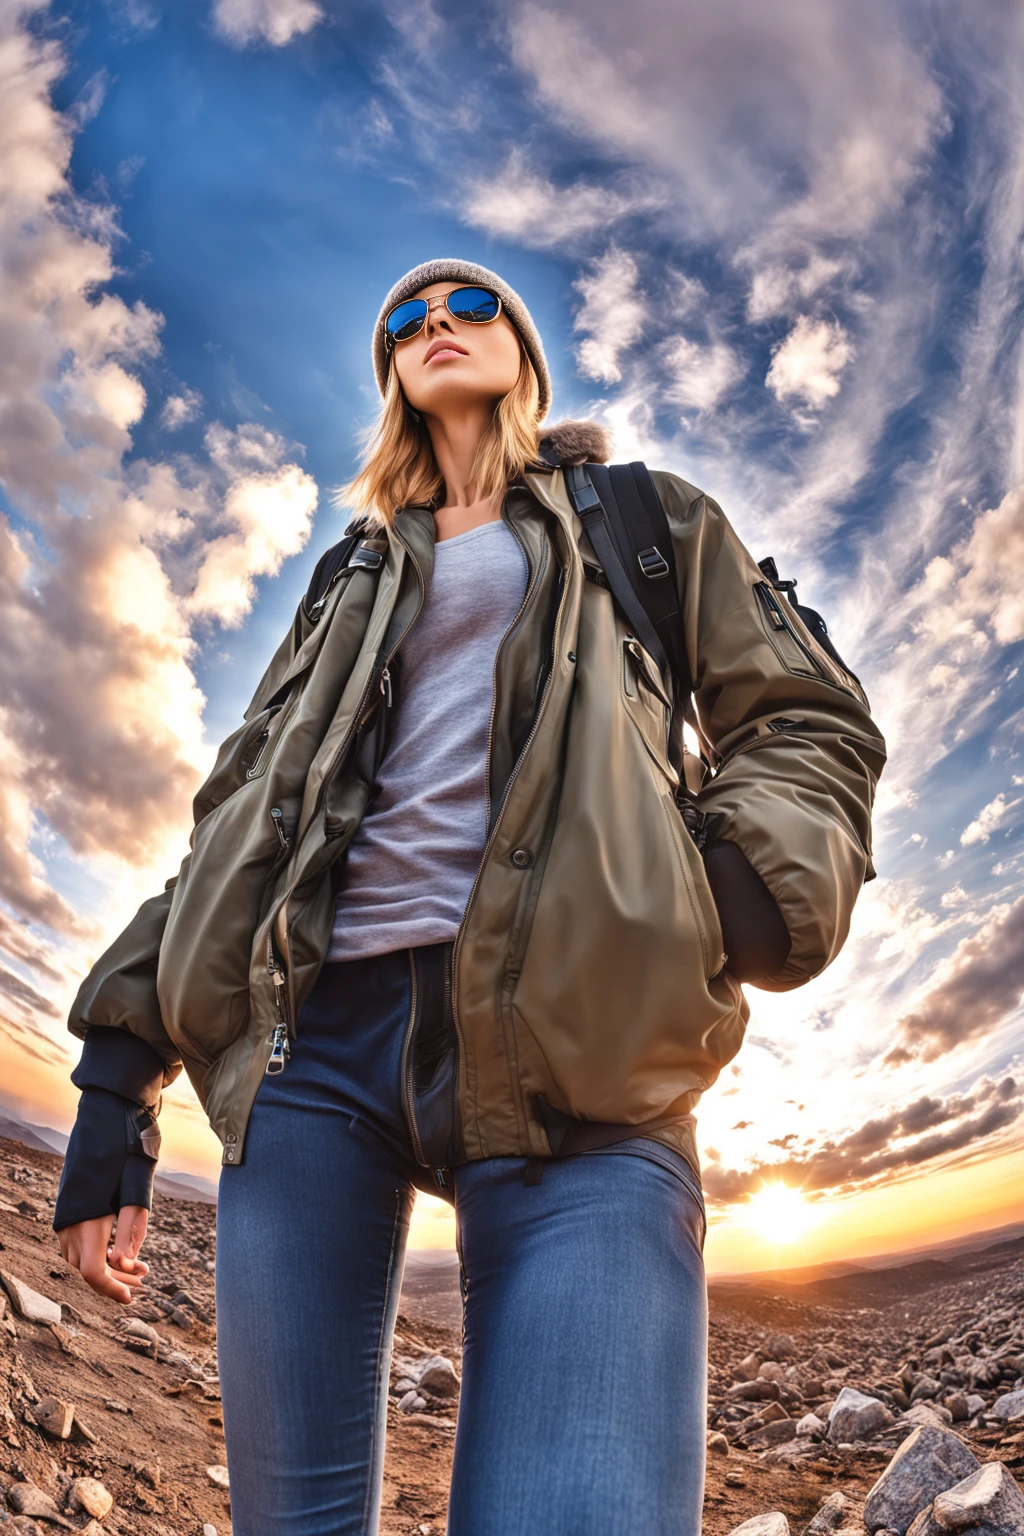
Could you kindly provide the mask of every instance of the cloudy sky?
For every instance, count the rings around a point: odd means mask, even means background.
[[[498,269],[524,294],[544,335],[555,382],[555,416],[591,414],[613,428],[617,455],[680,472],[720,500],[757,559],[771,553],[817,607],[866,686],[891,749],[877,814],[876,881],[865,889],[847,950],[819,982],[781,998],[755,992],[747,1045],[701,1108],[712,1268],[790,1261],[751,1218],[766,1178],[805,1191],[804,1258],[902,1245],[1019,1216],[1024,1060],[1020,1005],[1024,979],[1024,459],[1021,328],[1024,215],[1024,20],[1015,0],[968,7],[944,0],[639,1],[339,4],[337,0],[0,0],[0,714],[0,1005],[6,1102],[31,1119],[67,1128],[74,1111],[65,1009],[92,957],[181,862],[193,789],[244,706],[322,550],[341,533],[327,492],[347,475],[377,399],[368,353],[372,322],[386,287],[416,261],[456,253]],[[185,1083],[165,1100],[167,1163],[215,1171],[217,1147]],[[424,1205],[420,1241],[448,1240],[450,1229]]]

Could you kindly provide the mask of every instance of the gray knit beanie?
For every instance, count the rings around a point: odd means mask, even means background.
[[[497,293],[510,320],[517,330],[538,376],[540,417],[545,417],[551,401],[551,384],[549,371],[539,333],[522,298],[496,274],[483,266],[459,259],[435,259],[414,267],[394,285],[384,300],[374,330],[372,352],[374,369],[381,394],[385,392],[388,364],[383,325],[387,313],[397,304],[415,295],[421,288],[435,283],[450,281],[484,286]]]

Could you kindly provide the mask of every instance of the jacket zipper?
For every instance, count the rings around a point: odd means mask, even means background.
[[[518,611],[499,641],[492,670],[492,701],[485,750],[485,760],[487,767],[485,782],[485,827],[490,827],[491,797],[491,778],[490,765],[495,723],[497,682],[500,657],[506,641],[518,624],[528,605],[536,584],[537,572],[530,565],[529,555],[524,542],[511,519],[507,518],[503,509],[502,518],[522,548],[530,573],[528,584]]]
[[[278,963],[275,955],[271,929],[267,936],[267,958],[268,968],[274,988],[275,1011],[277,1020],[271,1038],[272,1050],[265,1069],[265,1075],[276,1075],[283,1071],[286,1061],[290,1056],[290,1045],[287,1012],[287,991],[285,970]]]
[[[390,707],[392,696],[390,663],[418,618],[425,602],[425,588],[417,565],[401,535],[395,534],[409,556],[419,587],[419,599],[415,612],[388,654],[379,675],[377,669],[379,653],[372,666],[349,727],[334,754],[320,787],[315,806],[308,825],[313,826],[319,817],[327,787],[335,775],[362,720],[365,708],[376,682]],[[271,917],[268,932],[268,968],[274,988],[277,1021],[271,1037],[272,1051],[265,1071],[273,1075],[280,1073],[290,1055],[290,1038],[295,1034],[289,1023],[287,993],[287,971],[274,955],[273,928],[280,906]]]
[[[454,943],[452,962],[452,1013],[461,1052],[463,1037],[458,1011],[458,965],[468,920],[501,819],[519,772],[536,736],[553,683],[563,617],[570,584],[566,580],[559,603],[552,634],[552,660],[544,690],[530,732],[506,784],[499,809],[487,838],[483,853]],[[490,732],[488,742],[488,781],[489,777]]]
[[[537,572],[531,566],[528,553],[521,537],[503,510],[502,517],[522,549],[530,571],[530,577],[519,609],[499,641],[492,670],[492,702],[488,726],[485,754],[485,826],[490,824],[491,795],[490,790],[490,765],[495,723],[497,678],[500,656],[506,640],[518,624],[527,607],[536,584]],[[411,959],[413,1002],[403,1050],[403,1087],[407,1117],[418,1160],[425,1167],[423,1149],[415,1116],[410,1045],[415,1021],[416,985],[415,966]],[[455,1006],[454,967],[454,951],[450,971],[445,980],[445,1001],[451,996],[452,1016],[456,1034],[456,1059],[453,1074],[453,1132],[457,1126],[458,1086],[464,1050],[464,1041]],[[449,1191],[448,1168],[433,1165],[430,1170],[440,1191]],[[388,673],[388,696],[390,705],[390,677]]]

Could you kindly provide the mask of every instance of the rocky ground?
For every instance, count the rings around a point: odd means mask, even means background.
[[[916,1536],[1024,1536],[1024,1240],[956,1259],[877,1271],[796,1287],[711,1287],[709,1445],[705,1522],[707,1536],[724,1536],[746,1522],[745,1536],[786,1536],[791,1527],[810,1536],[864,1536],[865,1530]],[[32,1536],[68,1529],[128,1536],[226,1536],[231,1530],[214,1329],[215,1209],[204,1203],[157,1197],[144,1254],[151,1266],[147,1299],[126,1310],[97,1298],[62,1260],[50,1225],[60,1158],[0,1138],[0,1531]],[[442,1536],[457,1406],[460,1361],[457,1294],[441,1269],[406,1286],[394,1349],[382,1536]]]

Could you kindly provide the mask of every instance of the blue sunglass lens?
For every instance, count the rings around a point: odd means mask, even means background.
[[[387,317],[385,324],[388,335],[395,341],[402,341],[414,335],[421,329],[428,311],[427,302],[422,299],[412,299],[398,305]]]
[[[495,295],[483,288],[465,287],[456,290],[447,296],[447,306],[449,310],[459,320],[470,322],[486,322],[494,319],[499,312],[499,301]]]

